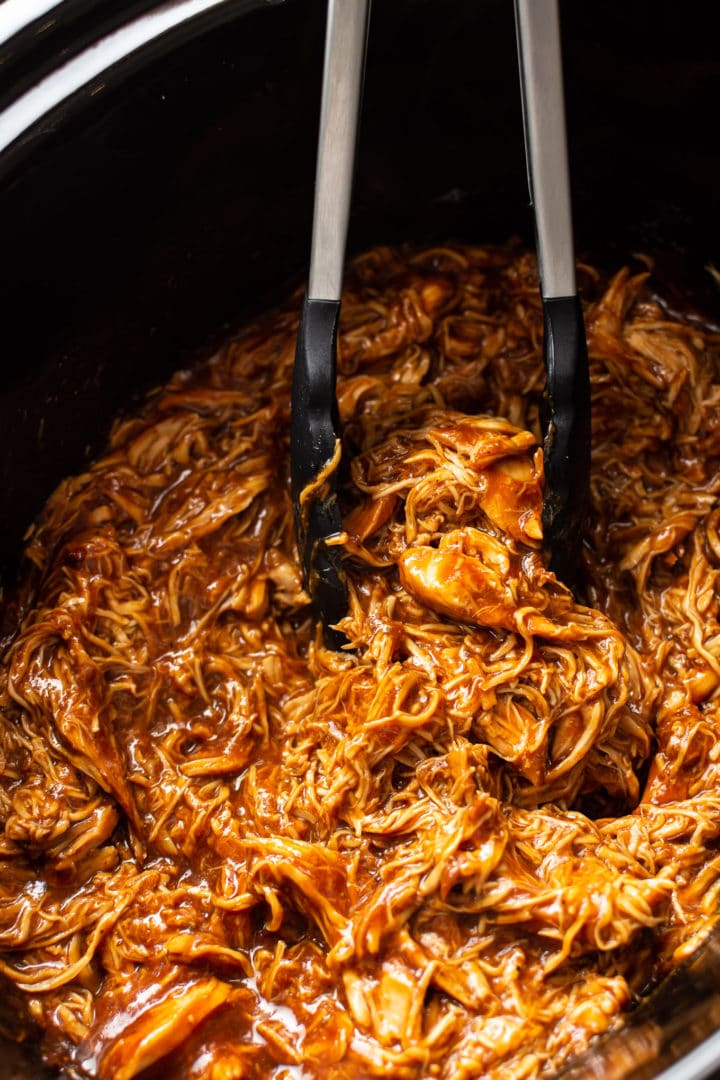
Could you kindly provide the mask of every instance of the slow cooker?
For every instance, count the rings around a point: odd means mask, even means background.
[[[302,279],[308,260],[325,11],[323,0],[63,0],[5,0],[0,6],[0,233],[3,256],[0,399],[0,579],[10,591],[24,532],[56,484],[101,451],[111,420],[174,370],[208,354],[232,327],[276,302]],[[688,298],[706,320],[718,319],[717,287],[711,271],[720,261],[717,151],[707,116],[720,82],[720,62],[701,4],[678,8],[666,0],[608,0],[596,10],[565,0],[561,4],[577,252],[610,269],[649,256],[658,282]],[[533,241],[523,151],[512,3],[500,0],[377,0],[372,18],[359,157],[349,240],[351,254],[380,243]],[[627,1017],[624,1028],[600,1038],[564,1076],[690,1079],[720,1074],[720,939],[712,935],[700,952]],[[36,1046],[2,1046],[0,1076],[44,1077]]]

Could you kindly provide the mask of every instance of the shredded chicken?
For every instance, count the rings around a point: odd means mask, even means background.
[[[323,648],[300,579],[288,483],[289,390],[300,299],[243,331],[204,366],[179,374],[136,415],[115,425],[108,453],[85,473],[61,483],[29,537],[20,622],[0,666],[0,964],[7,1024],[16,1038],[40,1028],[46,1060],[70,1078],[208,1080],[525,1078],[549,1074],[582,1049],[694,947],[714,922],[720,888],[720,508],[720,339],[695,321],[671,317],[638,277],[622,271],[604,288],[590,269],[582,270],[593,387],[592,513],[583,553],[583,592],[574,595],[548,571],[541,526],[543,467],[539,439],[542,317],[534,260],[510,251],[452,248],[413,253],[376,249],[349,267],[339,343],[343,550],[351,590],[345,654]]]

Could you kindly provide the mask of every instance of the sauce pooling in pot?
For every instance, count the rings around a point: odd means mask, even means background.
[[[534,261],[510,252],[455,247],[408,254],[378,248],[350,267],[339,344],[339,403],[344,435],[343,537],[352,602],[343,629],[354,651],[336,655],[319,644],[298,571],[288,479],[289,390],[300,301],[247,328],[203,367],[179,374],[136,416],[115,425],[108,453],[84,474],[61,484],[29,539],[23,618],[0,668],[0,972],[11,1002],[44,1032],[45,1056],[69,1077],[128,1080],[141,1074],[190,1080],[527,1077],[558,1066],[611,1024],[654,979],[687,954],[714,919],[720,885],[720,631],[717,584],[720,568],[720,341],[648,297],[643,277],[622,272],[604,289],[584,270],[594,415],[592,513],[584,553],[585,604],[550,575],[541,548],[542,458],[537,446],[542,320]]]

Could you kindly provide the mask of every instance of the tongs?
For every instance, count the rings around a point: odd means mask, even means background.
[[[337,333],[369,14],[369,0],[329,0],[309,279],[300,322],[293,379],[291,425],[291,483],[295,526],[305,585],[310,594],[328,646],[340,649],[347,640],[335,627],[347,612],[348,592],[338,544],[343,525],[336,495],[341,449],[336,391]],[[541,418],[546,481],[543,510],[544,542],[550,553],[550,567],[567,585],[574,586],[588,497],[590,457],[590,392],[585,333],[575,276],[557,0],[516,0],[516,21],[530,198],[534,209],[544,322],[544,358],[547,379]]]
[[[584,320],[576,286],[558,8],[557,0],[514,0],[528,182],[535,219],[537,252],[544,317],[543,357],[547,377],[541,416],[545,478],[543,513],[544,546],[550,551],[550,569],[570,587],[577,586],[580,548],[589,501],[591,433],[590,383]]]
[[[291,484],[295,527],[305,586],[311,596],[328,646],[340,649],[347,639],[333,627],[346,614],[348,597],[339,548],[327,542],[341,533],[342,523],[336,492],[341,450],[336,392],[337,336],[346,241],[369,18],[369,0],[328,0],[328,7],[309,277],[299,328],[293,376],[291,420]]]

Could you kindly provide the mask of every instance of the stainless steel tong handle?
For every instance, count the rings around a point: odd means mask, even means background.
[[[543,299],[572,296],[576,291],[575,266],[573,241],[559,19],[557,0],[515,0],[516,17],[529,191],[535,214],[538,257]]]
[[[328,7],[320,124],[308,293],[309,299],[340,300],[354,167],[370,7],[370,0],[329,0]]]

